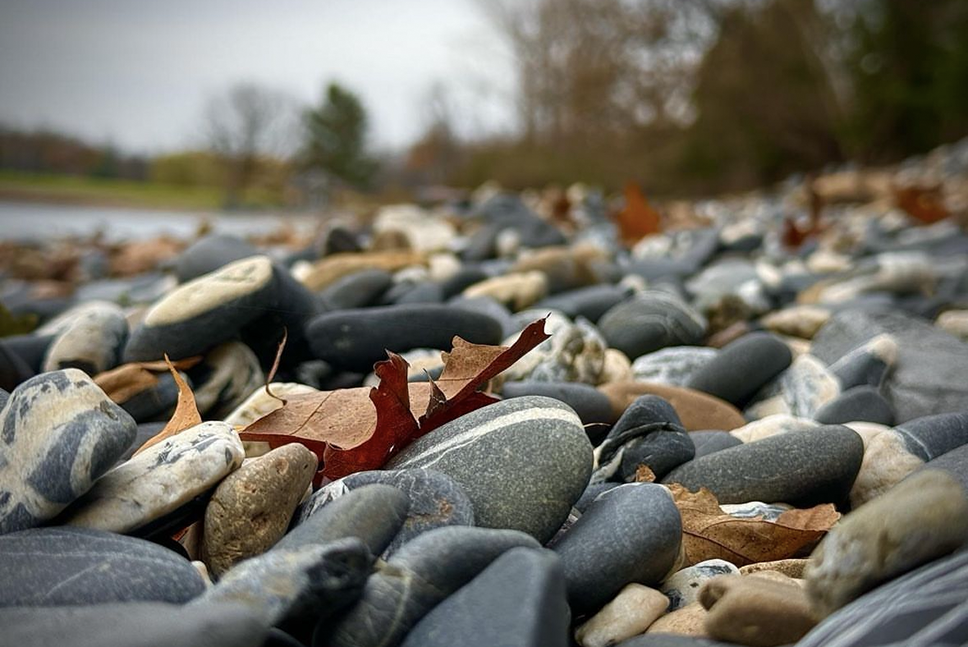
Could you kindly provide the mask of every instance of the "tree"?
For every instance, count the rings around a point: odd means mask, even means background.
[[[222,94],[211,98],[207,104],[205,121],[206,137],[210,150],[218,156],[225,169],[226,201],[228,207],[237,207],[242,203],[245,190],[251,186],[258,175],[265,157],[287,157],[292,151],[294,114],[293,102],[283,93],[252,83],[236,83]]]
[[[318,169],[357,188],[367,188],[377,170],[377,162],[366,154],[368,120],[365,109],[358,98],[350,91],[335,83],[330,83],[319,106],[306,112],[304,120],[305,140],[302,156],[304,167],[311,169]]]

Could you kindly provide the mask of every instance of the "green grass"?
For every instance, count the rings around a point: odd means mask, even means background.
[[[219,187],[191,187],[127,180],[32,173],[0,169],[0,198],[95,204],[133,207],[196,210],[216,210],[222,208],[223,194]]]

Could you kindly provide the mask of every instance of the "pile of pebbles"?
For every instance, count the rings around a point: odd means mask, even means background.
[[[774,645],[956,645],[968,641],[968,333],[968,237],[953,218],[925,226],[884,199],[827,203],[823,231],[797,250],[782,246],[783,223],[805,209],[792,183],[771,194],[692,204],[692,225],[652,235],[625,249],[599,195],[574,189],[567,222],[541,216],[541,206],[522,196],[485,190],[446,210],[386,207],[369,227],[334,223],[307,249],[261,248],[219,233],[201,237],[160,271],[126,279],[92,279],[68,299],[44,299],[22,282],[4,281],[0,294],[8,312],[40,316],[36,331],[0,338],[0,645],[339,646],[344,647]],[[285,395],[377,384],[372,365],[392,350],[408,360],[411,382],[439,376],[454,335],[476,344],[509,345],[526,325],[543,317],[551,336],[489,384],[501,401],[460,416],[396,452],[385,466],[314,486],[318,457],[298,442],[275,448],[241,441],[238,430],[281,405],[263,387],[284,329],[288,336],[272,392]],[[820,541],[780,560],[686,559],[682,509],[672,495],[675,486],[713,492],[725,515],[773,522],[785,511],[831,503],[842,516]],[[166,353],[173,361],[202,357],[182,370],[204,422],[135,453],[172,415],[180,392],[171,374],[107,395],[94,378],[125,363],[160,361]],[[895,179],[968,182],[968,142],[898,167]]]

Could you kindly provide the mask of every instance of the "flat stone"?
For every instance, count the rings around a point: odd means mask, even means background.
[[[307,629],[358,599],[371,568],[372,557],[363,542],[353,538],[346,538],[326,544],[305,546],[292,549],[275,549],[257,557],[241,562],[228,571],[218,583],[192,602],[193,607],[215,603],[239,603],[248,606],[251,613],[267,626],[288,622]]]
[[[659,635],[666,639],[666,634],[672,634],[667,638],[704,637],[708,635],[705,628],[705,620],[708,613],[698,601],[680,609],[663,615],[652,624],[647,631],[645,636],[627,641],[621,644],[638,647],[640,641],[646,638],[655,638]],[[709,644],[704,641],[697,644]],[[646,641],[640,644],[651,644]]]
[[[498,645],[529,647],[565,647],[569,644],[568,635],[569,616],[565,596],[564,580],[558,559],[549,551],[515,547],[500,556],[469,583],[450,596],[424,617],[408,634],[402,645],[406,647],[450,647],[458,644],[470,647],[491,647]]]
[[[628,290],[619,286],[603,284],[575,289],[559,293],[541,300],[537,303],[536,308],[557,310],[572,319],[580,316],[595,323],[610,309],[628,297]]]
[[[56,337],[48,348],[42,367],[43,373],[68,368],[76,368],[92,375],[114,368],[119,362],[121,353],[128,336],[128,325],[123,310],[115,304],[100,302],[93,302],[77,308],[77,314],[71,318],[69,324]],[[65,313],[70,316],[71,312]]]
[[[719,353],[719,349],[703,346],[675,346],[658,350],[636,358],[632,365],[633,378],[639,381],[677,386],[687,386],[693,375],[716,358]]]
[[[599,496],[573,526],[554,546],[554,551],[561,557],[568,589],[569,602],[576,612],[598,610],[629,583],[654,585],[662,581],[674,565],[679,553],[682,531],[680,514],[667,490],[657,485],[644,483],[623,485]]]
[[[225,478],[217,487],[205,510],[201,555],[211,574],[217,578],[238,561],[261,554],[275,544],[285,533],[295,510],[311,483],[317,467],[317,458],[309,449],[298,443],[290,443],[275,449],[260,457],[246,461],[240,468]]]
[[[804,574],[808,592],[815,608],[823,615],[828,615],[879,584],[961,547],[968,539],[968,495],[958,482],[944,472],[925,469],[892,488],[886,493],[847,515],[831,529],[814,551]]]
[[[256,256],[234,262],[182,285],[165,296],[150,309],[141,324],[130,335],[124,353],[124,362],[159,360],[166,353],[173,360],[204,353],[208,349],[232,338],[245,325],[262,315],[276,304],[278,284],[272,263],[266,256]]]
[[[899,425],[895,429],[901,436],[910,452],[925,461],[930,461],[956,448],[968,443],[968,412],[953,412],[927,416],[908,421]]]
[[[397,488],[406,494],[410,502],[406,518],[388,546],[383,551],[384,557],[391,555],[403,545],[424,532],[440,527],[454,525],[474,526],[473,507],[468,497],[454,480],[440,472],[429,469],[406,469],[402,470],[380,470],[357,472],[326,485],[316,491],[303,507],[303,518],[313,514],[316,509],[360,487],[371,484],[384,484]]]
[[[872,422],[887,425],[893,424],[894,418],[894,413],[890,405],[875,386],[856,386],[842,393],[834,399],[829,401],[818,409],[813,416],[816,421],[825,424],[840,424],[856,421]]]
[[[541,548],[532,537],[517,531],[451,526],[427,531],[405,545],[367,579],[361,601],[335,622],[329,630],[317,633],[313,643],[317,647],[394,647],[402,642],[409,632],[423,617],[448,596],[469,582],[499,556],[516,547]]]
[[[700,593],[700,602],[709,611],[704,624],[711,638],[756,647],[774,647],[795,643],[816,625],[819,619],[812,610],[806,592],[790,578],[778,581],[757,576],[724,575],[714,578],[705,584]]]
[[[468,287],[461,293],[466,298],[489,297],[508,307],[512,311],[519,311],[530,307],[548,294],[548,280],[546,275],[538,270],[518,273],[510,273],[492,277]]]
[[[236,261],[260,254],[251,244],[238,237],[225,234],[210,234],[199,239],[180,253],[174,264],[175,275],[180,283],[184,283],[215,271],[228,264]]]
[[[596,424],[607,424],[612,420],[611,408],[608,398],[592,386],[579,383],[559,382],[519,381],[517,382],[507,382],[502,386],[501,395],[506,398],[538,395],[552,398],[562,401],[574,410],[578,415],[583,425]]]
[[[880,388],[889,372],[897,361],[897,342],[890,334],[880,334],[846,354],[830,365],[829,369],[839,382],[842,390],[848,389],[856,386],[868,386]]]
[[[611,400],[613,415],[616,420],[635,399],[642,395],[649,394],[656,395],[671,403],[687,431],[715,429],[729,431],[743,426],[747,422],[740,411],[728,403],[707,394],[684,387],[678,387],[661,384],[634,381],[636,382],[614,382],[598,387]]]
[[[335,310],[357,308],[375,305],[391,286],[393,282],[393,275],[386,270],[375,268],[367,269],[344,276],[325,288],[320,294],[321,299],[328,310]]]
[[[308,324],[307,333],[315,357],[345,370],[369,372],[375,362],[386,359],[386,349],[397,353],[419,348],[451,349],[453,336],[459,336],[469,342],[481,344],[499,344],[504,335],[499,322],[485,314],[439,305],[416,304],[347,310],[319,315]]]
[[[709,559],[677,571],[664,580],[658,588],[669,599],[668,610],[674,611],[698,601],[700,590],[704,583],[715,577],[724,575],[739,574],[740,570],[732,563],[719,559]]]
[[[90,491],[71,505],[58,519],[60,524],[122,532],[133,531],[172,512],[212,488],[227,475],[239,467],[244,457],[244,450],[237,433],[225,422],[204,422],[154,445],[102,476]]]
[[[33,606],[44,607],[142,601],[184,603],[202,594],[205,589],[205,582],[189,561],[169,549],[144,540],[102,531],[67,527],[32,529],[0,536],[0,569],[4,574],[4,585],[0,591],[0,607],[19,606]]]
[[[527,396],[502,401],[464,415],[410,444],[385,466],[391,469],[419,467],[438,470],[454,479],[466,493],[473,504],[476,523],[482,527],[515,529],[527,532],[543,543],[551,538],[567,517],[572,505],[577,501],[588,482],[592,466],[592,448],[575,412],[559,401],[539,396]],[[495,455],[503,456],[501,461],[494,460]]]
[[[16,607],[0,609],[0,623],[4,628],[3,644],[24,647],[49,647],[53,645],[69,645],[77,647],[196,647],[202,637],[206,647],[263,647],[268,629],[254,617],[249,609],[241,605],[221,604],[190,606],[153,602],[125,602],[82,606],[58,607]]]
[[[114,465],[135,438],[136,422],[111,400],[88,376],[76,368],[41,374],[23,383],[10,394],[0,414],[0,534],[31,528],[53,518],[72,502],[90,490],[98,478]]]
[[[301,546],[322,544],[349,537],[361,539],[373,555],[381,555],[394,539],[406,520],[410,504],[409,496],[399,489],[386,484],[372,484],[358,487],[331,501],[327,501],[326,495],[314,495],[298,514],[299,523],[277,543],[277,548],[293,549]]]
[[[701,457],[731,447],[742,444],[742,440],[728,432],[715,430],[709,430],[707,431],[694,431],[689,434],[690,438],[693,442],[695,449],[695,457]]]
[[[720,451],[691,461],[675,469],[663,479],[663,483],[679,483],[691,491],[707,486],[716,496],[720,503],[741,503],[749,501],[782,502],[802,507],[825,503],[845,501],[862,462],[864,450],[863,441],[855,432],[843,426],[823,426],[806,431],[785,433]]]
[[[702,341],[706,331],[707,323],[701,315],[679,299],[665,292],[650,290],[638,294],[615,306],[603,315],[599,323],[600,330],[611,347],[617,348],[630,357],[638,357],[669,346],[695,345]]]
[[[621,590],[617,596],[576,630],[575,639],[581,647],[607,647],[642,633],[659,617],[665,613],[670,600],[657,590],[638,584],[629,584]]]
[[[741,408],[758,392],[761,387],[788,367],[793,359],[788,346],[777,338],[767,333],[750,333],[727,345],[720,350],[716,357],[693,373],[685,386],[710,394]]]

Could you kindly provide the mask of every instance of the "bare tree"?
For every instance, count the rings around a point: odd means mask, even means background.
[[[205,138],[209,147],[219,158],[225,167],[226,197],[227,206],[235,207],[241,204],[244,192],[255,181],[262,160],[267,157],[286,159],[292,155],[296,143],[297,112],[295,102],[283,93],[248,81],[234,85],[209,100],[205,112]]]

